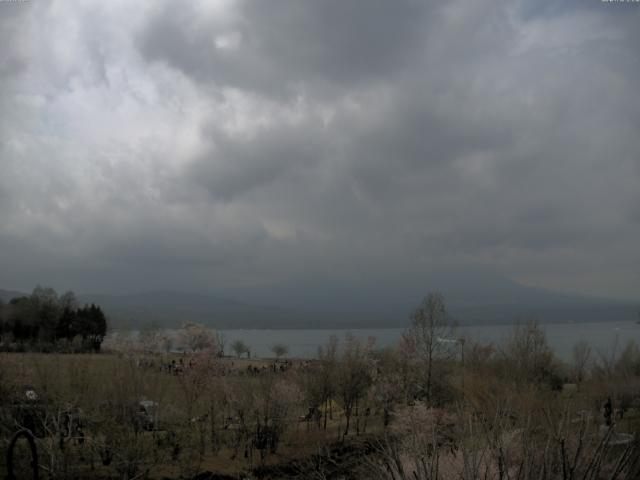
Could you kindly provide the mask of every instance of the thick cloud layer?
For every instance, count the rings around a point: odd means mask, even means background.
[[[330,291],[353,285],[420,289],[431,272],[489,271],[532,285],[574,292],[636,299],[640,297],[640,63],[638,51],[640,8],[632,4],[573,2],[453,1],[258,1],[179,2],[166,0],[93,2],[35,0],[19,3],[0,1],[0,287],[29,288],[37,282],[84,291],[116,291],[157,289],[256,290],[295,285]]]

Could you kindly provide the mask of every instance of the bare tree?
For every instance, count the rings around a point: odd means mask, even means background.
[[[424,364],[425,370],[425,390],[427,402],[431,401],[432,394],[434,361],[442,357],[449,357],[452,353],[452,344],[456,343],[453,338],[454,328],[447,313],[443,296],[438,293],[430,293],[424,297],[420,305],[413,313],[411,318],[412,324],[404,336],[404,340],[413,350],[418,360]]]
[[[572,350],[572,360],[573,376],[575,381],[579,383],[583,381],[586,373],[587,366],[590,360],[592,350],[588,343],[584,341],[581,341],[575,345]]]
[[[203,351],[217,352],[219,344],[216,333],[212,329],[200,324],[190,322],[183,325],[183,326],[179,333],[183,344],[185,348],[192,352]]]
[[[254,443],[260,452],[262,460],[267,452],[276,453],[282,435],[286,428],[297,415],[302,398],[302,394],[296,384],[284,378],[279,378],[273,375],[266,375],[258,378],[254,385],[253,392],[254,399],[253,403],[256,408],[254,413],[255,419]]]
[[[507,339],[502,353],[505,361],[505,368],[516,382],[558,382],[557,369],[552,350],[547,341],[544,330],[533,319],[522,325],[515,325],[510,335]]]
[[[241,340],[240,341],[239,339],[234,341],[231,345],[231,347],[234,352],[237,356],[239,358],[245,353],[249,351],[249,349],[245,343]]]
[[[338,340],[336,336],[331,336],[326,346],[318,348],[318,356],[320,367],[319,371],[316,376],[319,385],[324,406],[324,423],[323,427],[326,432],[327,426],[327,414],[331,412],[332,399],[335,394],[335,381],[336,367],[338,344]]]
[[[271,347],[271,350],[278,359],[283,356],[285,356],[288,354],[289,350],[287,346],[283,344],[276,344]]]
[[[369,356],[373,344],[373,340],[363,346],[361,341],[352,336],[347,336],[340,366],[337,372],[338,396],[343,408],[346,419],[346,424],[344,435],[348,435],[350,427],[350,421],[354,408],[357,410],[358,401],[363,397],[370,385],[372,380],[371,372],[372,368]]]
[[[225,336],[222,332],[216,332],[217,349],[219,357],[223,357],[227,341],[226,337]]]
[[[161,330],[159,324],[153,320],[152,322],[143,324],[140,329],[138,336],[138,343],[142,350],[149,352],[153,352],[160,349],[160,340]]]
[[[79,308],[79,303],[73,291],[68,291],[61,295],[59,299],[60,307],[63,309],[68,309],[73,310]]]
[[[174,338],[171,334],[166,331],[163,331],[158,335],[156,344],[159,351],[167,353],[171,352],[174,347]]]
[[[373,387],[374,400],[383,413],[383,424],[385,428],[389,425],[395,405],[407,399],[406,378],[404,359],[396,349],[386,349],[381,351],[377,361],[377,372]]]

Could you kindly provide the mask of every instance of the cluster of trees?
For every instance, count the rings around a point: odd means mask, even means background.
[[[234,352],[239,359],[243,354],[246,354],[248,359],[249,358],[251,353],[250,348],[241,340],[239,339],[234,341],[231,345],[231,347]]]
[[[37,345],[41,348],[50,349],[63,346],[67,347],[72,346],[74,351],[98,351],[107,331],[107,320],[101,308],[95,304],[80,306],[74,293],[71,290],[59,296],[54,289],[37,286],[31,295],[13,298],[6,305],[0,304],[0,345],[18,344],[23,348],[27,345]]]
[[[162,327],[156,322],[144,323],[136,334],[131,331],[123,330],[113,332],[103,346],[103,349],[114,352],[127,353],[161,353],[180,352],[190,354],[204,351],[215,356],[223,356],[226,344],[226,340],[223,334],[202,324],[191,322],[186,322],[178,329],[167,329]]]

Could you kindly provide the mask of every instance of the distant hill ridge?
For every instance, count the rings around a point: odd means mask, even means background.
[[[20,297],[20,296],[29,295],[22,292],[7,290],[0,289],[0,298],[3,302],[7,303],[8,302],[13,298]]]
[[[162,291],[118,295],[104,294],[78,294],[80,303],[95,303],[102,306],[110,319],[111,325],[116,328],[125,326],[133,328],[152,322],[162,326],[175,327],[187,321],[193,321],[219,328],[336,328],[403,327],[409,324],[409,314],[420,298],[402,298],[378,295],[373,299],[355,296],[350,304],[348,294],[340,298],[328,296],[326,300],[310,299],[307,304],[296,295],[297,302],[291,302],[291,306],[283,307],[240,301],[219,296],[194,293]],[[459,324],[472,325],[502,324],[534,318],[543,323],[572,323],[602,321],[637,321],[640,307],[635,303],[575,295],[568,295],[520,285],[510,281],[492,289],[486,287],[475,290],[469,287],[449,291],[443,290],[449,311]],[[16,291],[0,290],[0,298],[6,303],[12,298],[28,294]]]

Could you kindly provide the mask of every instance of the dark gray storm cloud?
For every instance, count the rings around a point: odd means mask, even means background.
[[[479,1],[475,2],[365,1],[71,2],[0,3],[0,86],[0,287],[27,288],[37,282],[83,291],[167,288],[209,290],[253,289],[291,285],[330,290],[369,285],[419,290],[433,272],[491,272],[533,285],[581,293],[640,298],[640,115],[638,35],[640,8],[616,3]]]
[[[366,2],[334,0],[319,2],[302,2],[288,0],[279,2],[240,1],[233,5],[234,11],[225,16],[215,9],[208,11],[196,3],[161,2],[140,34],[138,43],[145,58],[166,63],[205,84],[246,89],[270,95],[286,92],[290,94],[310,88],[337,87],[348,89],[391,78],[415,61],[424,47],[430,9],[427,3],[413,0],[390,2],[379,0]]]

